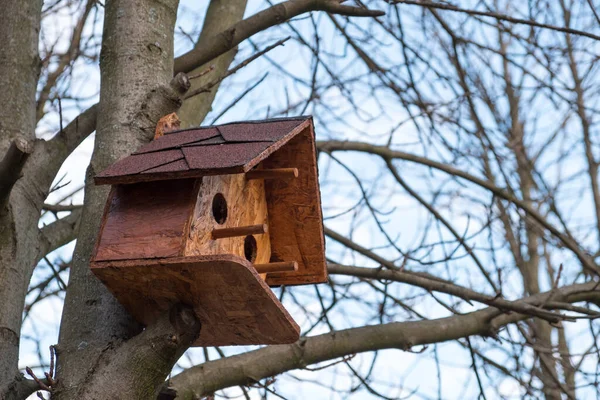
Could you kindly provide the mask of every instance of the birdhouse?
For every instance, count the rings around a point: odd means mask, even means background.
[[[311,116],[235,123],[175,131],[158,138],[103,171],[94,178],[97,185],[112,184],[90,268],[133,316],[143,324],[150,324],[175,303],[182,303],[193,307],[202,324],[201,333],[194,346],[211,346],[290,343],[299,339],[299,328],[268,286],[311,284],[327,281],[322,220],[313,124]]]

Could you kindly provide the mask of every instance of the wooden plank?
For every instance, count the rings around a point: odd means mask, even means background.
[[[271,262],[298,261],[298,271],[270,273],[266,277],[268,285],[288,285],[318,283],[327,281],[322,215],[319,190],[314,135],[311,123],[305,129],[267,159],[261,163],[264,170],[295,167],[299,170],[298,178],[286,181],[278,180],[264,181],[269,219],[269,234],[271,242]]]
[[[175,180],[167,181],[115,186],[112,191],[106,208],[94,258],[97,261],[181,256],[185,245],[186,232],[195,202],[198,188],[195,184],[195,180]]]
[[[295,342],[299,337],[300,329],[266,284],[259,276],[250,263],[241,257],[230,255],[215,255],[159,259],[146,259],[100,262],[95,262],[91,264],[92,271],[138,321],[146,325],[150,324],[175,303],[184,303],[192,306],[202,324],[200,336],[192,346],[208,346],[281,344]]]
[[[293,179],[298,177],[298,168],[280,168],[278,169],[258,169],[250,171],[246,173],[246,180],[259,179]]]

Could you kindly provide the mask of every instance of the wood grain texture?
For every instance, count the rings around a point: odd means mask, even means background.
[[[100,231],[95,253],[93,257],[94,261],[147,258],[174,257],[183,255],[190,219],[198,189],[195,180],[174,180],[159,182],[140,183],[129,185],[115,185],[112,190],[104,213],[102,226]]]
[[[299,328],[266,284],[259,276],[249,262],[240,257],[231,255],[195,256],[151,260],[147,259],[95,262],[91,264],[92,271],[102,281],[137,320],[147,325],[153,322],[174,303],[182,303],[193,307],[202,324],[200,336],[193,346],[212,346],[292,343],[299,339]]]
[[[184,255],[189,256],[228,254],[236,255],[244,258],[244,237],[232,237],[213,240],[212,233],[214,229],[233,228],[244,226],[268,224],[268,218],[263,181],[259,180],[251,181],[246,181],[244,174],[204,177],[199,191],[192,219],[189,237],[187,238]],[[270,236],[266,234],[254,235],[257,243],[257,256],[254,262],[259,264],[268,263],[271,257]],[[227,202],[228,207],[227,218],[224,224],[217,223],[212,214],[212,200],[217,193],[221,193]]]
[[[298,261],[298,271],[270,273],[266,277],[268,285],[291,285],[327,282],[322,215],[318,179],[314,134],[311,123],[299,134],[261,163],[264,170],[295,167],[299,170],[298,178],[286,181],[278,180],[270,180],[264,181],[269,219],[269,234],[271,242],[271,262]]]

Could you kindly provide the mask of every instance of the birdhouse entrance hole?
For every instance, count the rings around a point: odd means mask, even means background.
[[[244,251],[245,257],[249,262],[254,263],[257,257],[257,242],[253,235],[248,235],[244,240]]]
[[[228,213],[227,208],[227,202],[225,198],[222,193],[216,193],[213,199],[212,206],[212,213],[215,220],[218,224],[223,224],[226,222]]]

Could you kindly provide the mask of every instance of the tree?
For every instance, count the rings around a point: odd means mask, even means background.
[[[445,3],[403,0],[347,5],[335,0],[289,0],[275,5],[213,0],[203,14],[202,30],[187,32],[178,0],[39,1],[3,2],[0,33],[0,242],[0,399],[23,399],[37,391],[50,391],[53,399],[172,398],[193,400],[234,386],[242,396],[285,394],[290,382],[316,380],[321,387],[347,396],[397,398],[412,394],[424,397],[543,397],[553,399],[598,396],[598,354],[600,201],[597,132],[598,15],[595,2],[534,0],[524,4],[507,1],[466,2],[459,7]],[[322,194],[328,244],[330,283],[309,288],[282,288],[277,292],[303,326],[303,338],[293,345],[271,346],[235,354],[236,349],[208,349],[185,353],[201,326],[186,307],[177,307],[153,326],[141,327],[89,271],[89,263],[108,189],[94,186],[92,176],[152,139],[157,120],[177,110],[184,126],[213,123],[225,115],[259,117],[313,113],[317,124]],[[57,346],[39,356],[39,368],[20,370],[19,349],[31,334],[23,326],[36,308],[52,299],[64,300]],[[79,189],[60,181],[59,170],[65,161],[94,131],[94,149],[86,174],[83,205],[71,204]],[[398,375],[410,372],[389,362],[390,354],[400,349],[403,359],[432,363],[427,378],[418,383],[385,378],[389,367]],[[447,376],[456,377],[448,360],[464,365],[464,394],[449,386]],[[82,71],[93,71],[99,59],[99,101],[94,106],[95,94]],[[332,380],[309,375],[279,375],[297,369],[320,371]],[[175,57],[174,44],[190,39],[194,45]],[[62,262],[66,244],[76,240],[73,255]],[[70,115],[83,105],[90,105],[75,118]],[[276,41],[291,35],[283,50]],[[266,54],[275,42],[278,54]],[[65,198],[47,197],[61,190]],[[69,33],[66,40],[51,29]],[[272,83],[260,95],[262,82]],[[262,68],[272,75],[257,77]]]

